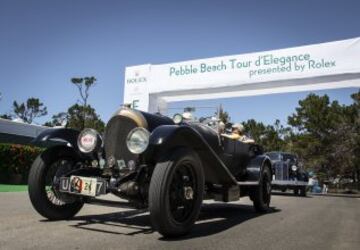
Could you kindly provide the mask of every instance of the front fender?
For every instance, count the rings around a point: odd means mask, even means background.
[[[259,181],[260,179],[262,170],[266,163],[270,167],[271,175],[272,176],[273,172],[272,174],[271,162],[269,157],[265,155],[258,155],[250,161],[246,169],[246,180],[244,181]]]
[[[64,141],[70,144],[73,148],[77,149],[77,139],[80,132],[80,131],[74,129],[60,128],[58,129],[48,129],[39,134],[32,142],[33,144],[38,145],[43,145],[53,139],[59,139]]]
[[[149,147],[146,153],[146,159],[147,159],[155,163],[160,161],[169,154],[176,148],[181,147],[188,147],[195,151],[199,156],[202,161],[204,169],[205,179],[206,182],[210,183],[226,185],[236,185],[237,181],[214,151],[198,132],[189,126],[183,125],[164,125],[156,128],[151,134],[149,142]]]

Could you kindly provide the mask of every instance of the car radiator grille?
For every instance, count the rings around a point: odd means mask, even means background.
[[[278,180],[287,180],[288,178],[288,168],[286,164],[279,163],[275,165],[275,179]]]
[[[126,139],[130,131],[137,126],[135,122],[131,119],[127,117],[118,115],[111,118],[106,127],[104,139],[104,146],[106,158],[107,162],[111,156],[115,158],[116,161],[120,160],[124,160],[127,166],[130,160],[137,161],[137,155],[132,154],[128,149],[126,145]]]

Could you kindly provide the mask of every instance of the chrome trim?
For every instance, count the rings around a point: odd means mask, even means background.
[[[139,111],[132,109],[122,107],[124,108],[120,108],[113,116],[119,115],[122,116],[127,117],[131,119],[136,123],[138,127],[147,128],[148,128],[148,125],[146,120],[144,116]]]
[[[300,181],[290,181],[276,180],[272,180],[271,184],[274,185],[292,185],[303,186],[307,186],[308,184],[308,182]]]
[[[259,185],[259,182],[257,181],[245,181],[241,182],[237,182],[238,185],[241,186],[246,186]]]

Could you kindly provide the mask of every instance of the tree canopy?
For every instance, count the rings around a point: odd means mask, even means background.
[[[229,112],[224,111],[223,107],[222,106],[221,104],[218,113],[219,111],[219,119],[225,124],[229,122],[230,121],[230,117],[228,113]]]
[[[31,124],[36,118],[41,117],[47,115],[47,109],[45,105],[37,98],[30,97],[25,103],[19,103],[16,101],[13,102],[13,111],[14,115],[12,115],[21,119],[25,122]]]
[[[95,77],[91,76],[92,77],[71,78],[71,83],[77,87],[81,99],[76,103],[68,108],[67,112],[61,112],[57,114],[53,115],[51,121],[45,123],[44,125],[49,126],[64,126],[69,128],[73,128],[78,130],[82,130],[85,128],[91,128],[95,129],[100,132],[104,132],[105,125],[98,114],[96,113],[95,109],[88,104],[88,99],[90,95],[90,88],[94,86],[97,80]]]
[[[100,119],[99,115],[94,111],[96,110],[89,105],[85,107],[78,104],[75,104],[69,108],[68,111],[68,120],[67,127],[76,129],[81,130],[85,128],[92,128],[100,132],[104,131],[105,126],[104,122]],[[84,117],[83,115],[85,112],[86,116]]]

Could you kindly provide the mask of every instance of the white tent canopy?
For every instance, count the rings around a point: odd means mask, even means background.
[[[278,93],[316,90],[337,88],[360,87],[360,37],[346,40],[271,51],[211,58],[157,65],[150,64],[127,67],[125,74],[124,103],[128,103],[140,110],[153,112],[157,111],[165,112],[168,102],[180,101],[249,96]]]

